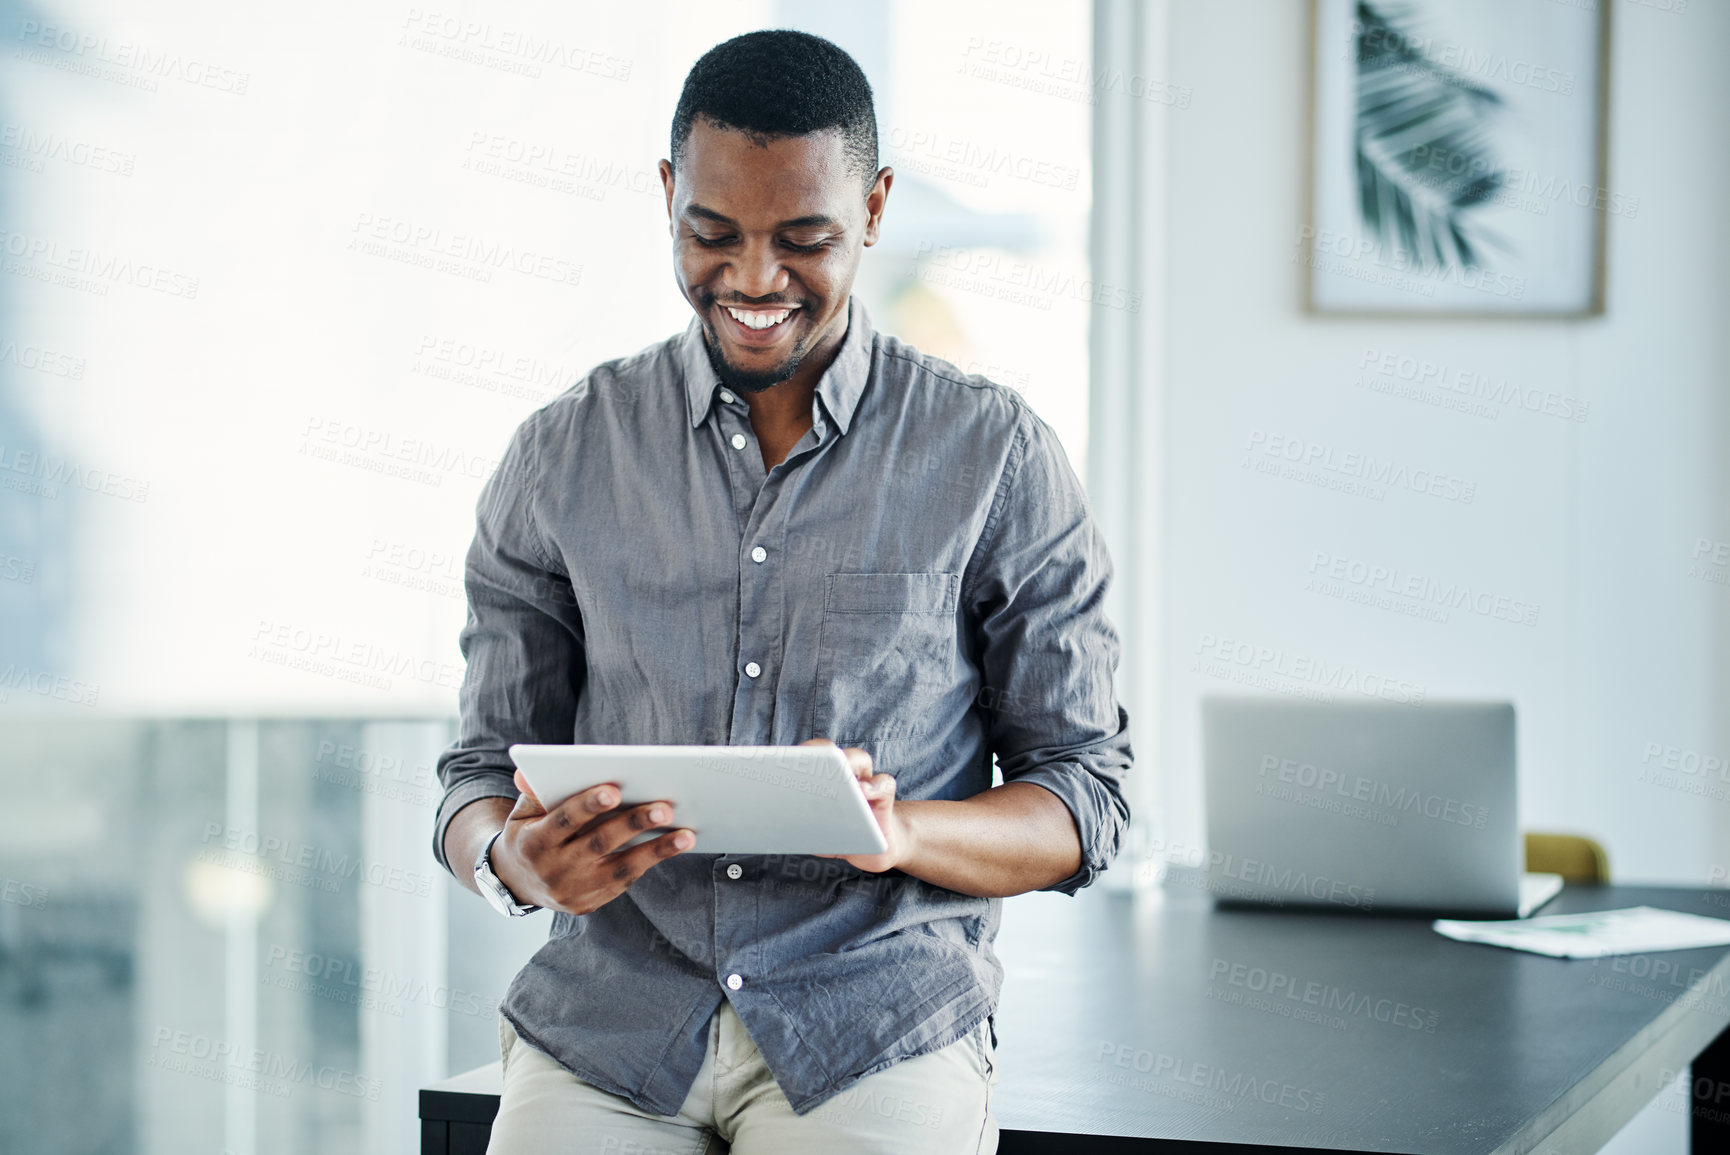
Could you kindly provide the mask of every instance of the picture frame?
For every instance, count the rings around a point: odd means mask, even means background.
[[[1603,314],[1606,230],[1609,216],[1637,217],[1637,193],[1608,187],[1607,123],[1610,29],[1609,0],[1314,0],[1310,204],[1293,259],[1302,266],[1305,307],[1314,313],[1397,316],[1580,317]]]

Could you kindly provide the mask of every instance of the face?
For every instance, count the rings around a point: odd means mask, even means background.
[[[699,117],[688,138],[678,173],[661,161],[679,287],[700,320],[711,358],[724,383],[737,391],[756,392],[794,377],[801,364],[836,347],[846,332],[848,300],[863,248],[876,243],[882,210],[894,174],[882,168],[869,194],[862,192],[860,174],[847,164],[839,129],[754,143],[750,137]]]

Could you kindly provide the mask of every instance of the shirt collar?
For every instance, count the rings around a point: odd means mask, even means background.
[[[833,361],[817,383],[816,394],[841,433],[846,433],[868,380],[875,334],[864,305],[856,298],[850,298],[846,333]],[[708,415],[721,384],[706,352],[700,320],[694,317],[679,343],[678,358],[683,374],[692,428],[700,426]]]

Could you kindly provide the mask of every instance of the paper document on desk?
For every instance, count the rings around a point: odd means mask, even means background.
[[[1626,909],[1547,916],[1505,921],[1436,920],[1432,926],[1437,932],[1452,939],[1522,950],[1554,957],[1585,958],[1730,945],[1730,921],[1643,906]]]

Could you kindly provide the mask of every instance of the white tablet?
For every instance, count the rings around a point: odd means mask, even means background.
[[[664,799],[675,807],[673,828],[691,828],[697,837],[690,853],[777,854],[868,854],[884,852],[888,847],[840,747],[830,746],[574,745],[514,745],[507,751],[537,797],[548,810],[573,795],[601,783],[617,783],[625,806]],[[652,832],[632,841],[637,843],[660,832]]]

